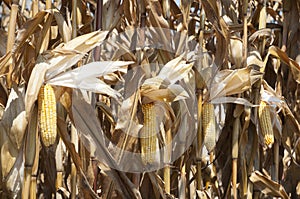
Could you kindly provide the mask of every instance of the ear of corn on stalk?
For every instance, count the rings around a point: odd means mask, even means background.
[[[51,85],[48,84],[41,86],[38,97],[39,121],[39,126],[41,135],[41,139],[44,145],[47,147],[55,143],[56,138],[57,134],[57,122],[56,103],[55,94],[53,89]]]
[[[141,149],[141,153],[142,161],[145,165],[153,163],[155,156],[156,146],[157,142],[156,131],[156,121],[155,110],[155,106],[152,102],[147,104],[143,104],[142,106],[142,110],[144,117],[144,121],[143,126],[144,124],[143,130],[141,133],[140,139]]]
[[[258,112],[259,115],[258,116],[260,124],[261,132],[264,138],[264,143],[268,146],[273,144],[274,142],[274,134],[271,120],[270,107],[265,101],[261,101],[260,104]]]
[[[211,152],[214,148],[216,144],[216,123],[214,111],[214,105],[210,103],[205,102],[203,105],[202,110],[202,124],[203,130],[204,144],[209,152]]]

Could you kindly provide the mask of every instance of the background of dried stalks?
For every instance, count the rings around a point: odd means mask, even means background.
[[[270,197],[293,198],[300,197],[300,144],[299,140],[300,100],[300,46],[299,21],[300,1],[276,0],[201,0],[197,1],[149,0],[55,0],[33,1],[1,0],[0,59],[0,198],[197,198],[266,198]],[[164,115],[164,119],[157,119],[152,128],[158,131],[161,122],[164,130],[157,139],[160,147],[170,142],[177,132],[189,127],[187,132],[196,135],[192,145],[175,161],[161,169],[143,174],[123,172],[108,166],[99,158],[108,153],[107,147],[101,141],[102,137],[92,128],[98,122],[104,136],[123,150],[140,153],[140,140],[125,133],[139,133],[143,125],[142,104],[153,103],[156,107],[155,112],[157,116]],[[44,82],[54,86],[57,103],[57,120],[58,136],[55,144],[47,148],[40,142],[37,118],[37,95],[40,87]],[[142,41],[126,30],[155,26],[152,36],[159,38],[162,45],[174,44],[172,52],[150,46],[133,50],[131,47]],[[258,120],[258,106],[263,99],[270,107],[271,126],[275,140],[267,147]],[[215,116],[209,116],[216,121],[216,132],[211,129],[204,135],[203,104],[214,103]],[[82,89],[83,94],[93,90],[92,101],[74,98],[75,88]],[[175,31],[185,35],[185,40],[171,38],[161,28]],[[109,37],[114,38],[121,34],[122,39],[110,46],[101,44]],[[97,113],[95,118],[87,118],[88,110]],[[76,123],[76,117],[85,118],[83,123]],[[186,47],[187,42],[194,42],[193,46]],[[97,64],[85,65],[95,61],[102,61]],[[182,116],[189,117],[185,124]],[[172,154],[164,153],[166,159]],[[75,69],[85,67],[86,71]],[[187,104],[186,108],[182,108],[181,104]],[[94,144],[89,143],[91,137]]]

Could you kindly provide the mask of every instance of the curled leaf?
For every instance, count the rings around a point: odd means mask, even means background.
[[[284,199],[288,199],[289,197],[286,192],[283,186],[272,180],[271,180],[269,176],[267,176],[259,171],[255,171],[251,173],[250,180],[254,185],[254,186],[263,192],[264,194],[275,197],[280,197]]]

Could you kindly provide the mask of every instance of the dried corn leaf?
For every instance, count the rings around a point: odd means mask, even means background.
[[[10,96],[9,94],[7,105],[4,112],[2,120],[0,123],[2,125],[2,129],[1,131],[6,134],[9,138],[11,142],[11,146],[19,150],[22,145],[25,131],[27,125],[27,121],[25,112],[24,97],[24,88],[22,87],[16,88],[18,87],[14,87],[11,89]]]
[[[285,122],[289,124],[283,124],[290,130],[288,131],[296,133],[300,132],[300,125],[298,121],[295,117],[293,113],[288,105],[286,101],[283,97],[276,93],[276,91],[271,88],[266,82],[267,81],[263,81],[262,84],[263,86],[261,90],[261,99],[268,102],[273,105],[279,107],[285,117]],[[279,126],[278,122],[275,122],[275,125],[278,129],[282,129],[277,127],[281,126],[281,123]],[[285,137],[283,134],[283,138]]]
[[[135,137],[138,137],[138,133],[139,131],[142,127],[143,126],[139,124],[136,117],[137,106],[138,98],[137,98],[139,94],[137,93],[135,93],[135,94],[128,98],[123,101],[121,105],[120,109],[118,113],[118,119],[116,127],[116,129],[120,129],[127,134],[129,133],[131,135]]]
[[[11,52],[10,52],[6,54],[0,58],[0,77],[4,76],[8,72],[8,68],[12,63],[12,59]]]
[[[109,30],[116,26],[117,22],[118,24],[122,13],[122,12],[120,4],[120,0],[116,0],[108,1],[110,0],[105,0],[103,3],[103,11],[102,16],[106,16],[102,18],[102,29],[105,30]]]
[[[68,24],[66,20],[64,19],[62,15],[58,10],[54,9],[54,12],[53,13],[58,26],[58,29],[60,34],[63,39],[64,42],[66,42],[70,41],[71,37],[71,32],[72,34],[71,28]]]
[[[293,77],[298,84],[300,84],[300,67],[298,63],[292,59],[288,57],[288,55],[277,47],[275,46],[271,46],[269,49],[268,54],[272,55],[276,57],[280,58],[281,61],[288,65],[292,73]]]
[[[125,161],[118,163],[116,162],[117,158],[114,156],[120,152],[118,152],[119,148],[111,145],[108,147],[106,143],[110,143],[103,132],[98,119],[92,106],[85,101],[79,93],[74,95],[72,109],[73,121],[77,129],[79,129],[80,134],[79,135],[81,140],[88,149],[92,144],[95,148],[95,156],[104,163],[110,166],[110,170],[113,178],[121,180],[116,181],[122,192],[126,197],[131,198],[141,198],[139,192],[130,181],[125,174],[120,172],[121,171],[133,169],[132,167],[137,166],[138,161],[133,159],[132,158],[132,153],[125,155]],[[120,171],[116,171],[116,169]]]
[[[18,151],[13,147],[9,147],[11,143],[8,139],[2,143],[1,144],[1,174],[3,177],[4,179],[9,174],[15,163],[16,159],[18,155]],[[4,138],[4,136],[2,136],[0,137]]]
[[[152,173],[148,173],[150,179],[153,186],[156,187],[160,194],[160,195],[163,199],[167,199],[164,189],[164,183],[160,176],[156,173],[154,172],[150,172]]]
[[[202,0],[201,2],[205,11],[207,19],[217,28],[217,30],[221,31],[221,28],[219,22],[219,12],[215,1],[209,0]]]
[[[49,41],[50,41],[52,35],[54,36],[54,31],[52,34],[51,30],[51,25],[53,21],[53,15],[51,10],[51,14],[46,18],[42,25],[43,25],[39,35],[37,36],[37,40],[35,45],[36,49],[36,53],[41,53],[47,50],[50,45]],[[52,29],[54,28],[56,27],[52,27]]]
[[[2,181],[6,188],[10,193],[12,197],[17,197],[20,189],[22,180],[21,177],[21,172],[23,169],[23,163],[22,146],[24,138],[25,131],[27,124],[24,103],[23,99],[24,93],[24,88],[22,87],[18,88],[13,86],[10,93],[8,100],[7,105],[4,112],[2,120],[0,122],[0,133],[1,131],[0,139],[0,143],[1,155],[0,159],[1,165],[0,164],[1,171]]]
[[[244,98],[230,97],[217,97],[219,98],[215,98],[210,101],[212,104],[216,104],[231,103],[244,105],[250,107],[254,107],[254,105],[248,101],[248,100]]]
[[[192,64],[187,64],[183,61],[179,61],[183,58],[180,55],[179,57],[172,60],[165,65],[163,67],[158,75],[158,77],[159,77],[171,83],[169,84],[173,84],[185,77],[189,73],[191,68],[192,68]]]
[[[214,78],[214,83],[213,81],[212,86],[210,89],[210,98],[212,99],[225,96],[242,93],[247,90],[251,88],[251,85],[256,82],[260,77],[261,79],[261,73],[252,69],[248,68],[242,68],[244,69],[230,70],[223,70],[218,72]]]
[[[212,198],[208,195],[212,195],[208,193],[209,192],[205,190],[201,191],[202,190],[196,190],[196,193],[199,198],[204,199],[210,199]]]
[[[243,44],[241,40],[237,38],[231,38],[230,41],[229,55],[231,63],[234,64],[236,68],[240,68],[241,66],[242,61],[243,57],[242,53],[243,51]]]
[[[255,171],[251,173],[250,180],[254,185],[255,187],[262,191],[262,193],[267,194],[265,195],[276,197],[280,197],[286,199],[290,198],[289,197],[286,192],[283,186],[272,180],[271,180],[269,176],[267,176],[259,171]]]
[[[127,24],[128,26],[133,25],[133,26],[136,25],[137,18],[138,18],[137,14],[137,10],[138,6],[136,3],[136,1],[132,0],[124,0],[123,4],[122,5],[122,6],[126,20],[128,20]]]
[[[44,76],[46,72],[48,65],[48,64],[42,61],[40,62],[42,63],[38,63],[34,68],[31,74],[31,76],[28,83],[28,86],[25,97],[26,111],[27,114],[29,115],[31,109],[33,104],[37,98],[39,90],[44,80]]]
[[[25,150],[24,148],[25,154],[25,166],[28,167],[33,167],[36,154],[37,147],[38,148],[36,143],[38,139],[38,109],[37,105],[33,107],[29,120],[28,124],[26,137],[25,144]]]
[[[141,70],[138,70],[134,71],[129,71],[125,77],[124,76],[125,82],[125,84],[121,86],[123,87],[125,92],[124,95],[125,100],[123,100],[120,108],[118,111],[117,117],[117,122],[116,129],[120,129],[124,132],[128,134],[129,133],[135,137],[137,137],[139,131],[142,127],[143,126],[138,123],[136,116],[137,109],[139,98],[140,100],[140,90],[138,89],[140,85],[141,78],[143,77],[143,74]]]
[[[152,27],[159,27],[169,29],[169,25],[167,21],[163,16],[163,13],[161,5],[159,1],[146,1],[146,6],[149,10],[149,23],[150,23]]]
[[[299,185],[300,177],[299,179],[300,173],[300,171],[299,164],[298,164],[294,162],[289,163],[290,160],[286,155],[283,159],[284,165],[286,164],[290,164],[288,168],[284,172],[285,179],[282,181],[282,185],[283,185],[287,193],[291,193],[290,198],[298,198],[299,196]]]
[[[264,29],[260,29],[253,33],[249,38],[249,42],[253,42],[257,39],[259,39],[269,37],[272,39],[273,39],[274,35],[274,33],[272,33],[272,29],[268,28],[262,28]]]
[[[263,62],[259,52],[257,51],[251,51],[250,53],[249,51],[249,56],[247,58],[247,65],[248,67],[255,66],[259,68],[261,68],[265,65],[264,62]]]
[[[227,59],[228,50],[227,45],[228,47],[229,40],[228,36],[229,34],[227,25],[225,21],[219,15],[219,11],[217,6],[216,1],[208,0],[203,0],[201,1],[203,8],[204,8],[207,19],[211,22],[216,32],[216,35],[217,43],[215,56],[216,58],[215,62],[218,67],[220,67],[225,59]]]
[[[185,0],[181,0],[180,8],[182,12],[183,18],[183,27],[184,29],[188,29],[188,24],[190,20],[190,10],[192,2],[192,1]]]
[[[0,42],[0,57],[4,56],[6,54],[7,38],[7,34],[4,30],[0,30],[0,39],[1,37]]]
[[[32,72],[29,80],[25,98],[26,110],[27,115],[31,109],[32,105],[37,98],[38,92],[40,87],[45,80],[49,80],[55,76],[70,68],[75,64],[88,52],[98,45],[106,38],[107,32],[96,31],[88,34],[77,37],[64,45],[63,47],[58,47],[52,51],[38,57],[37,63]]]
[[[18,51],[26,41],[36,30],[44,21],[44,20],[48,18],[51,13],[48,11],[41,11],[33,18],[25,23],[22,28],[18,30],[18,34],[16,38],[15,44],[12,50],[14,53]]]
[[[183,79],[189,72],[192,67],[192,64],[186,64],[185,61],[182,61],[183,56],[180,56],[170,61],[165,65],[162,68],[158,75],[152,78],[150,78],[146,79],[141,88],[142,93],[147,93],[147,92],[159,89],[161,87],[166,87],[171,84],[174,84],[179,80]]]
[[[79,155],[76,151],[75,147],[73,143],[71,143],[69,135],[67,131],[67,126],[65,122],[59,117],[57,121],[60,136],[69,152],[73,162],[74,162],[75,165],[79,175],[81,179],[81,182],[79,187],[81,190],[82,191],[88,194],[88,197],[92,194],[93,198],[98,198],[97,194],[95,193],[91,187],[83,170],[82,165],[81,157]]]
[[[0,106],[3,108],[6,106],[8,97],[7,94],[7,90],[6,92],[5,86],[2,85],[4,85],[0,80]],[[0,121],[2,117],[0,115]]]
[[[112,61],[104,61],[102,62],[94,62],[87,64],[75,69],[61,74],[47,81],[48,84],[67,87],[76,88],[82,89],[107,95],[111,96],[117,99],[117,98],[121,97],[119,93],[113,89],[108,85],[101,80],[96,77],[104,76],[111,73],[122,70],[129,65],[134,62]]]
[[[47,58],[48,57],[50,57],[46,60],[49,65],[49,69],[46,74],[46,80],[50,79],[64,71],[70,68],[80,60],[85,54],[86,53],[90,51],[98,45],[105,40],[106,37],[108,32],[106,31],[95,31],[75,38],[62,46],[63,47],[60,46],[53,50],[43,55]]]
[[[11,147],[11,143],[7,140],[1,147],[1,157],[0,155],[1,168],[2,184],[4,189],[6,189],[9,194],[9,198],[10,197],[18,198],[20,193],[19,190],[21,190],[22,184],[22,173],[21,173],[24,169],[23,157],[21,151],[16,150],[14,147]]]

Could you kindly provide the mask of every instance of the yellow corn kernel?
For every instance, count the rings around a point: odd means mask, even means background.
[[[274,136],[272,124],[271,119],[270,111],[270,107],[265,101],[261,101],[258,112],[259,116],[258,114],[260,124],[261,132],[264,138],[264,143],[268,146],[273,144],[274,142]]]
[[[149,163],[149,164],[153,163],[153,162],[155,158],[155,154],[157,141],[156,132],[156,123],[155,106],[152,102],[147,104],[143,104],[142,106],[142,110],[144,117],[144,121],[143,125],[144,125],[143,129],[141,132],[140,140],[141,148],[141,153],[142,161],[145,165]]]
[[[209,152],[211,152],[214,148],[216,144],[216,123],[214,111],[214,105],[210,103],[205,102],[203,105],[202,112],[202,122],[203,132],[204,144]]]
[[[39,121],[39,128],[41,133],[41,137],[43,144],[47,147],[55,143],[56,138],[57,134],[57,122],[56,103],[55,94],[53,89],[51,85],[47,84],[41,87],[39,92],[38,99]]]

